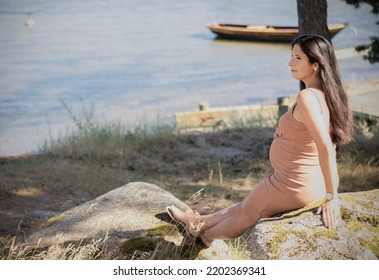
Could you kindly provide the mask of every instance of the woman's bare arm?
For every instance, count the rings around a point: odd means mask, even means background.
[[[295,109],[299,112],[297,115],[310,132],[314,140],[318,150],[319,160],[322,172],[325,180],[326,192],[327,192],[337,195],[337,191],[339,183],[339,179],[336,158],[335,147],[331,140],[328,127],[321,112],[321,108],[316,96],[310,90],[304,90],[297,96],[297,105]],[[325,201],[318,211],[322,212],[324,225],[330,228],[335,227],[335,221],[336,217],[339,213],[338,207],[338,199],[334,199],[329,201]]]

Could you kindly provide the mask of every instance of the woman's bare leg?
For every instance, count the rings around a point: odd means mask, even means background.
[[[244,200],[233,208],[233,211],[229,212],[230,215],[219,216],[224,219],[214,219],[215,223],[211,226],[207,226],[202,233],[202,238],[210,243],[217,239],[222,239],[226,240],[235,238],[242,235],[246,230],[253,226],[254,227],[263,214],[263,216],[272,215],[268,212],[262,214],[262,211],[269,202],[269,198],[265,194],[265,190],[256,188],[252,190]],[[260,186],[261,188],[264,186]]]
[[[203,230],[207,230],[206,229],[214,226],[226,219],[234,215],[239,212],[239,207],[240,209],[241,202],[234,204],[216,212],[211,214],[205,215],[201,215],[201,222],[205,224]]]
[[[241,235],[249,228],[256,224],[257,220],[252,220],[250,216],[246,215],[241,209],[240,212],[230,216],[216,224],[212,227],[206,228],[202,233],[202,237],[210,243],[217,239],[221,239],[226,240],[235,238]]]
[[[202,233],[205,230],[216,225],[227,218],[235,215],[239,210],[241,202],[236,204],[232,205],[214,213],[207,215],[200,215],[196,213],[186,213],[181,211],[175,207],[171,207],[175,218],[186,225],[187,230],[191,233],[192,236],[196,237]]]
[[[236,234],[249,227],[252,223],[249,219],[249,217],[245,217],[242,212],[242,206],[245,202],[243,201],[232,205],[214,213],[207,215],[200,215],[192,213],[186,213],[179,211],[174,211],[175,218],[182,222],[186,225],[187,230],[195,237],[202,235],[207,239],[212,240],[219,238],[223,239],[227,239],[234,238]],[[229,223],[233,223],[234,219],[238,225],[232,225],[236,231],[236,233],[232,232],[228,233],[228,231],[223,228],[229,227]],[[225,236],[222,236],[221,232],[225,232]],[[250,210],[244,210],[247,212]]]
[[[235,204],[217,212],[209,215],[200,215],[192,213],[185,213],[178,210],[174,212],[175,218],[184,223],[191,235],[195,237],[199,236],[204,240],[210,243],[217,239],[230,239],[235,238],[241,235],[249,228],[255,225],[260,218],[273,215],[274,214],[273,209],[268,210],[266,206],[271,200],[271,196],[267,191],[263,182],[253,189],[242,202]]]

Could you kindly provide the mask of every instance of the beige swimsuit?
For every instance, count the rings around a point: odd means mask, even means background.
[[[271,145],[270,152],[270,159],[274,172],[262,181],[252,190],[251,194],[254,198],[254,215],[257,221],[261,218],[268,217],[283,212],[300,208],[320,199],[325,197],[325,184],[319,161],[317,147],[308,129],[303,123],[293,118],[293,113],[296,103],[279,119],[279,124],[274,134],[274,139]],[[325,101],[316,92],[312,91],[317,97],[321,105],[322,113],[328,112]]]

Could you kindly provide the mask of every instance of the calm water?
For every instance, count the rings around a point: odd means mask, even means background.
[[[194,0],[190,1],[156,0],[84,0],[80,1],[64,0],[57,1],[41,0],[0,0],[0,155],[12,155],[36,151],[41,143],[50,136],[55,137],[73,124],[64,107],[63,102],[77,115],[94,105],[94,117],[98,122],[119,121],[124,124],[143,123],[155,120],[159,117],[172,122],[174,112],[195,110],[200,101],[207,100],[212,107],[243,105],[296,92],[299,83],[291,79],[287,64],[289,57],[289,45],[216,40],[206,27],[207,23],[215,21],[223,22],[289,25],[297,25],[296,0],[269,1],[265,0]],[[337,49],[350,48],[369,41],[369,37],[377,33],[376,16],[371,14],[368,5],[357,10],[339,0],[329,1],[328,17],[329,23],[349,22],[350,28],[344,30],[332,40]],[[379,76],[378,66],[371,66],[360,58],[351,58],[340,61],[342,76],[348,82],[365,81]],[[23,24],[29,17],[27,12],[32,12],[31,18],[36,22],[31,30]]]

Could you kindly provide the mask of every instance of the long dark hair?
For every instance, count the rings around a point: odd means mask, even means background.
[[[339,70],[333,47],[330,42],[321,36],[311,34],[298,37],[292,42],[292,49],[297,43],[308,58],[310,63],[319,63],[319,77],[321,82],[322,90],[325,96],[326,102],[330,112],[330,133],[332,142],[338,146],[349,142],[353,139],[354,124],[353,115],[348,103],[348,97],[342,84]],[[304,82],[300,81],[301,90],[305,88]]]

